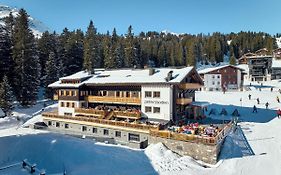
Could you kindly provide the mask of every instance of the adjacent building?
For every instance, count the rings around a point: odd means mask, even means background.
[[[208,68],[198,71],[201,77],[204,81],[204,85],[203,89],[205,90],[212,91],[233,90],[239,90],[242,88],[243,82],[243,77],[242,73],[243,69],[230,65],[222,65],[224,66],[220,66],[209,68]]]
[[[247,76],[248,80],[253,81],[266,81],[271,80],[272,64],[272,59],[273,59],[272,55],[265,55],[269,52],[265,49],[261,49],[261,50],[256,51],[256,53],[249,53],[245,54],[240,58],[239,59],[239,64],[247,64],[249,70]]]

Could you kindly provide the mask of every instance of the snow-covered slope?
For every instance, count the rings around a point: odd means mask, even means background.
[[[29,24],[31,29],[33,33],[36,37],[40,37],[44,31],[46,31],[50,29],[41,22],[42,21],[37,20],[32,17],[29,17]],[[4,21],[3,21],[5,17],[7,17],[12,11],[13,16],[17,16],[19,10],[16,8],[12,8],[8,6],[2,5],[0,3],[0,25],[4,25]]]

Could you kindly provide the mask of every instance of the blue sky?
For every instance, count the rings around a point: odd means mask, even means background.
[[[271,34],[281,33],[281,0],[189,0],[95,0],[6,0],[0,0],[0,4],[26,9],[30,15],[46,24],[50,29],[55,30],[60,33],[65,26],[71,30],[79,28],[85,30],[89,23],[90,19],[92,19],[99,32],[104,33],[108,30],[111,32],[115,26],[118,34],[122,34],[126,33],[128,26],[132,25],[135,33],[142,31],[158,31],[167,30],[178,33],[190,33],[194,34],[201,33],[210,33],[218,31],[225,33],[244,31],[260,31],[267,32]]]

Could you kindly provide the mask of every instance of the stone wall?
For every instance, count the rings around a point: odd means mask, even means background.
[[[206,145],[201,143],[187,142],[169,139],[167,139],[159,137],[149,136],[148,140],[149,144],[155,144],[160,142],[164,144],[167,148],[176,153],[182,156],[190,156],[194,158],[195,159],[203,161],[210,164],[213,164],[217,163],[217,159],[220,152],[221,143],[217,145]]]

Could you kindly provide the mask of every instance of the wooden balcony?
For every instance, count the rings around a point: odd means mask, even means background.
[[[43,119],[49,119],[66,120],[75,121],[88,122],[100,125],[104,125],[104,127],[109,126],[116,127],[127,128],[142,130],[148,132],[150,131],[148,130],[159,130],[159,125],[145,124],[133,122],[117,121],[113,120],[99,119],[93,117],[81,116],[74,116],[76,117],[68,116],[61,116],[55,113],[49,112],[44,112],[46,113],[42,113]]]
[[[181,83],[183,84],[179,84],[179,88],[184,90],[191,89],[199,89],[203,86],[198,83]]]
[[[93,102],[102,103],[111,103],[124,104],[141,105],[141,98],[131,97],[133,98],[125,97],[117,97],[101,96],[88,96],[88,99],[87,97],[88,102],[92,102],[93,104]]]
[[[193,99],[192,101],[192,98],[179,98],[177,99],[176,100],[176,104],[179,105],[186,105],[192,103]]]
[[[56,93],[53,97],[53,100],[58,100],[58,95]]]
[[[137,120],[141,118],[141,113],[139,112],[134,112],[120,111],[114,111],[115,116],[117,117],[124,118],[135,119]]]
[[[104,118],[108,113],[107,111],[103,110],[90,109],[82,108],[75,108],[75,113],[80,114],[84,114],[89,115],[96,116],[100,118]]]

